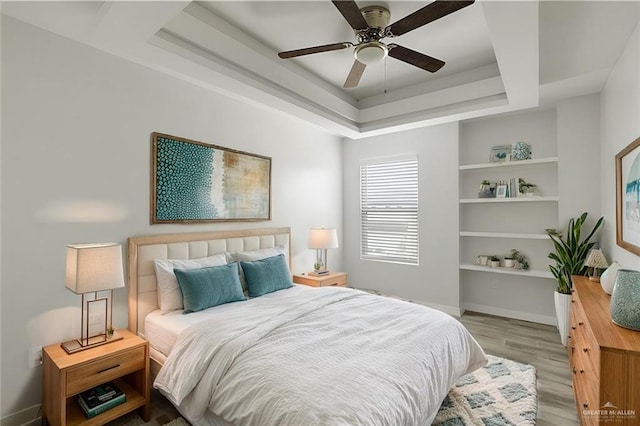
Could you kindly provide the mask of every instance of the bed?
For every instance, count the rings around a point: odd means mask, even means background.
[[[296,285],[246,300],[228,303],[184,315],[180,309],[160,310],[155,264],[156,259],[195,259],[212,258],[221,253],[250,254],[275,249],[284,250],[278,261],[290,266],[290,227],[132,237],[128,239],[129,329],[149,341],[154,386],[162,392],[193,425],[307,425],[374,424],[430,425],[442,400],[458,378],[485,364],[485,354],[474,339],[458,321],[443,313],[415,304],[347,288],[314,288]],[[251,261],[241,265],[253,268]],[[276,261],[276,255],[265,260]]]

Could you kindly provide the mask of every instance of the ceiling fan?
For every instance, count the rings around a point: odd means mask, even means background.
[[[354,52],[355,60],[344,84],[343,88],[352,88],[357,86],[367,65],[375,63],[389,56],[430,72],[434,73],[444,66],[445,62],[405,47],[395,44],[385,44],[381,40],[388,37],[397,37],[422,26],[459,10],[474,3],[474,0],[460,1],[451,1],[437,0],[388,26],[391,13],[383,6],[370,6],[359,9],[356,3],[352,0],[332,0],[332,2],[353,29],[358,43],[344,42],[287,51],[278,53],[279,58],[287,59],[306,55],[355,47]]]

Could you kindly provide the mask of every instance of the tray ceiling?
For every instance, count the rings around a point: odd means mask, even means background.
[[[445,61],[447,65],[433,74],[391,58],[367,67],[358,87],[345,90],[342,86],[354,60],[352,48],[284,60],[277,57],[277,52],[331,43],[355,41],[353,31],[331,1],[103,2],[2,2],[2,12],[15,18],[181,78],[211,90],[310,122],[336,134],[356,138],[428,125],[538,106],[540,58],[538,30],[545,23],[545,31],[558,31],[565,25],[552,19],[563,14],[575,17],[575,5],[584,2],[561,2],[481,1],[396,38],[384,39]],[[358,6],[380,5],[390,10],[392,23],[430,3],[410,1],[361,1]],[[613,18],[623,22],[616,30],[616,45],[623,43],[633,27],[634,5],[614,8],[603,5]],[[597,7],[590,7],[589,15],[603,14]],[[572,22],[571,28],[579,32],[580,25]],[[595,79],[603,79],[602,66]],[[550,22],[538,23],[540,15]],[[582,75],[595,72],[583,69]],[[598,37],[612,37],[599,32]]]

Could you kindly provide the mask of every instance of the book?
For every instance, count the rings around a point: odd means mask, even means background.
[[[80,397],[88,408],[91,409],[95,408],[103,403],[111,401],[112,399],[124,394],[113,382],[108,382],[90,389],[81,393]]]
[[[79,404],[85,413],[87,418],[91,418],[96,416],[116,406],[126,402],[126,395],[123,393],[118,396],[112,398],[93,408],[89,408],[81,396],[78,399]]]

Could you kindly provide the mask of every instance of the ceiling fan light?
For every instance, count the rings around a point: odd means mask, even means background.
[[[355,58],[360,62],[366,65],[370,65],[378,62],[382,60],[387,55],[388,51],[387,46],[379,42],[371,42],[359,46],[355,48],[354,54]]]

